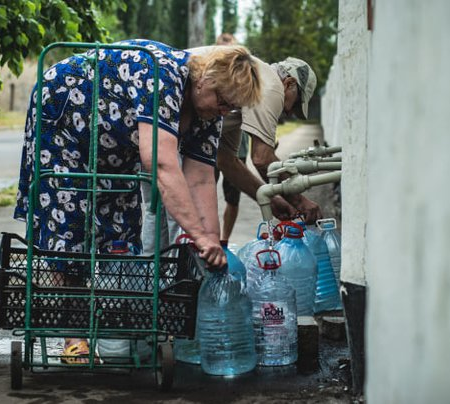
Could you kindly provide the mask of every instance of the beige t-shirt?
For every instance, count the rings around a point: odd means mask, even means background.
[[[276,136],[276,131],[278,120],[283,110],[284,104],[284,87],[277,73],[268,64],[253,56],[257,63],[261,77],[262,85],[262,93],[261,102],[252,108],[244,107],[241,112],[233,112],[224,117],[221,140],[220,138],[219,149],[226,148],[233,152],[237,156],[240,145],[241,133],[242,129],[253,136],[257,137],[270,146],[275,148]],[[206,46],[202,47],[188,49],[188,52],[195,54],[202,54],[211,49],[215,46]]]

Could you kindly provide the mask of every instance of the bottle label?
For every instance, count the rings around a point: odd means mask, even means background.
[[[285,302],[271,302],[269,303],[263,303],[260,310],[263,326],[276,326],[283,325],[285,321],[285,316],[287,312],[287,306]]]

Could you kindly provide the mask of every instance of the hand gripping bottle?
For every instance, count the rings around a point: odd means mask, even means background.
[[[322,232],[321,235],[327,246],[331,263],[335,277],[338,289],[339,291],[340,285],[341,257],[341,237],[337,229],[336,221],[333,217],[328,219],[322,219],[317,221],[317,225]]]
[[[250,292],[253,308],[252,318],[255,335],[255,342],[258,365],[267,366],[277,366],[288,365],[296,362],[298,354],[297,339],[297,310],[294,290],[286,278],[281,275],[279,270],[281,262],[279,251],[267,249],[257,253],[257,259],[264,273],[258,280],[256,285]]]
[[[207,374],[225,376],[237,375],[251,371],[256,365],[255,343],[251,317],[252,307],[250,299],[245,290],[241,289],[241,282],[231,275],[226,267],[221,269],[216,269],[204,280],[199,292],[197,319],[197,330],[200,343],[201,363],[202,370]]]
[[[296,293],[297,313],[298,316],[312,316],[314,312],[314,304],[315,290],[317,271],[317,263],[314,256],[306,245],[302,242],[303,231],[301,226],[293,222],[281,222],[284,226],[284,236],[281,241],[277,244],[277,249],[280,254],[282,265],[278,272],[287,279],[294,289]]]

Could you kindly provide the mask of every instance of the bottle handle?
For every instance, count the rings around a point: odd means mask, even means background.
[[[270,249],[266,249],[260,251],[256,253],[256,256],[259,267],[266,270],[267,269],[276,269],[280,267],[281,265],[281,258],[280,253],[276,250]],[[263,263],[261,262],[260,255],[264,253],[269,253],[270,255],[270,261],[266,261]]]
[[[323,225],[325,223],[333,223],[333,229],[336,229],[337,227],[336,219],[334,218],[327,218],[323,219],[318,219],[316,222],[316,224],[322,232],[324,230]]]
[[[200,251],[196,245],[195,244],[190,234],[186,233],[183,233],[178,236],[175,241],[175,244],[186,244],[191,248],[193,252],[197,253]]]
[[[265,221],[261,222],[260,222],[257,229],[256,238],[259,240],[263,239],[267,239],[268,237],[268,232],[265,232],[261,233],[261,230],[262,226],[266,225],[267,227],[267,222],[263,222]]]
[[[178,235],[175,241],[175,244],[190,244],[190,243],[194,244],[194,242],[190,234],[186,233],[185,233]]]

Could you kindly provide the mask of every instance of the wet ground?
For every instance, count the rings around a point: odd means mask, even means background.
[[[352,403],[358,401],[351,396],[349,384],[350,378],[347,347],[345,341],[337,342],[321,338],[320,345],[319,368],[313,371],[298,369],[295,365],[275,368],[259,368],[248,374],[230,378],[208,376],[201,371],[200,366],[177,363],[175,367],[175,377],[173,387],[169,392],[159,392],[156,388],[153,372],[145,370],[128,372],[124,370],[91,373],[78,371],[64,372],[57,370],[44,371],[40,369],[33,373],[25,370],[22,390],[10,390],[9,366],[5,365],[9,361],[8,346],[2,346],[0,373],[0,402],[5,403],[124,403],[140,403],[149,401],[171,403],[331,403]],[[59,344],[53,341],[54,347]]]
[[[321,337],[319,348],[319,367],[313,371],[296,367],[258,368],[252,373],[234,378],[222,378],[209,376],[202,373],[200,367],[181,363],[176,364],[173,389],[167,393],[157,392],[153,372],[147,371],[93,373],[50,371],[24,372],[23,389],[16,392],[10,389],[10,371],[9,367],[11,335],[9,331],[0,330],[0,403],[117,403],[141,403],[151,401],[157,403],[296,403],[356,403],[360,400],[351,396],[349,354],[345,341],[334,341]],[[259,209],[255,202],[242,194],[239,215],[230,243],[238,247],[255,238],[257,226],[261,220]],[[283,160],[290,153],[312,145],[317,132],[301,129],[281,138],[277,153]],[[324,185],[304,193],[310,198],[320,203],[325,217],[337,217],[339,211],[333,185]],[[13,232],[24,235],[24,224],[12,220],[12,208],[0,208],[0,231]],[[58,352],[62,345],[61,340],[56,339],[49,343],[50,348]],[[224,208],[223,198],[219,195],[219,210]],[[309,365],[300,361],[300,366]]]

